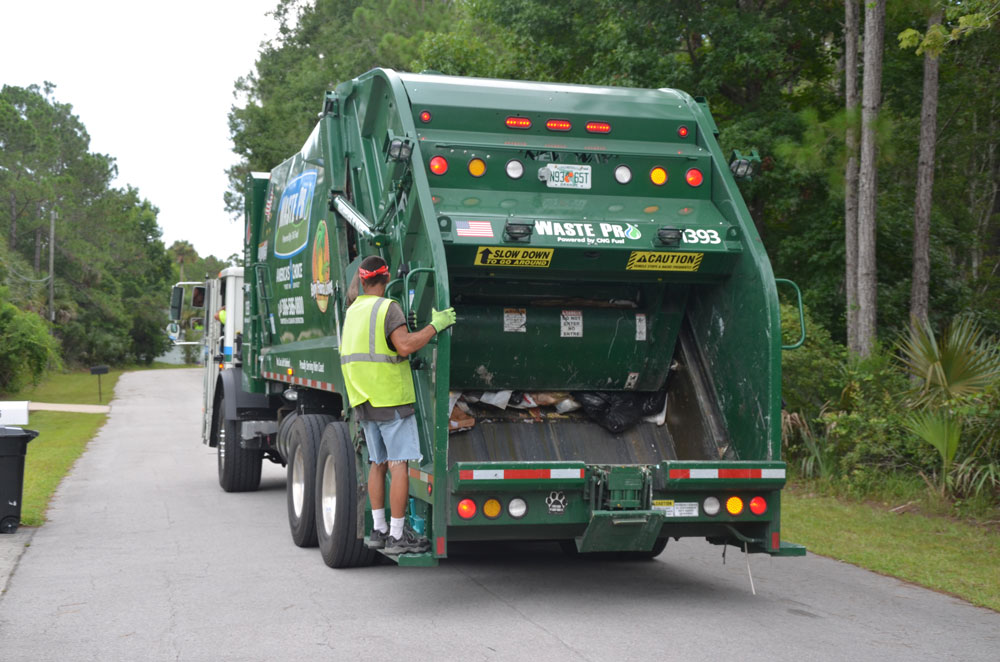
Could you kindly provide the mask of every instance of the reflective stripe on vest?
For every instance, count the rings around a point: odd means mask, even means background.
[[[340,356],[341,365],[354,362],[400,363],[405,359],[397,355],[383,354],[377,353],[376,348],[376,343],[379,312],[382,306],[388,304],[390,300],[383,298],[379,298],[372,307],[369,326],[369,350],[367,354],[360,353],[356,353]]]

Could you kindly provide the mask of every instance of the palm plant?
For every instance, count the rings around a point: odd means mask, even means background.
[[[955,319],[939,341],[927,322],[913,320],[908,335],[899,342],[900,361],[914,379],[913,387],[907,395],[910,403],[915,409],[907,418],[905,424],[908,430],[936,448],[941,456],[942,468],[939,488],[943,496],[947,491],[948,480],[957,451],[966,415],[959,404],[981,393],[1000,378],[1000,349],[995,339],[984,337],[984,331],[973,317],[964,316]]]

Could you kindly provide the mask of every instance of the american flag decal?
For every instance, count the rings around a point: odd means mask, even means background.
[[[455,225],[456,229],[456,234],[461,237],[485,237],[492,238],[494,237],[492,225],[489,221],[456,221]]]

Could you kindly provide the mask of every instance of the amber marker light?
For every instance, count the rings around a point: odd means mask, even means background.
[[[483,505],[483,510],[482,508],[483,515],[489,519],[494,519],[498,518],[502,511],[502,507],[500,502],[496,499],[492,498],[486,501]]]
[[[477,508],[474,500],[467,498],[460,501],[457,506],[458,515],[463,519],[471,519],[476,513]]]
[[[757,496],[751,499],[749,506],[751,512],[755,515],[763,515],[767,510],[767,505],[766,501],[763,497]]]
[[[436,175],[442,175],[446,173],[448,169],[448,162],[443,156],[435,156],[430,159],[429,166],[432,173]]]
[[[688,184],[693,187],[699,187],[703,182],[704,178],[702,172],[696,168],[691,168],[686,172],[685,179]]]
[[[468,164],[468,170],[469,174],[476,178],[481,177],[486,173],[486,162],[478,158],[472,158]]]
[[[288,368],[287,370],[287,374],[288,376],[292,376],[293,374],[293,370],[292,368]]]
[[[742,513],[744,508],[743,500],[737,496],[730,496],[726,502],[726,509],[729,514],[734,516]]]
[[[654,185],[661,186],[667,182],[668,177],[667,172],[663,167],[657,166],[650,171],[650,180]]]

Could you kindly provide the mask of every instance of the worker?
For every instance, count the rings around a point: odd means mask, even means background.
[[[225,354],[225,334],[224,329],[227,316],[224,304],[216,313],[213,318],[220,322],[219,354]]]
[[[221,325],[225,325],[226,321],[226,313],[225,306],[223,306],[215,313],[215,319],[219,321]]]
[[[389,278],[388,266],[381,257],[371,256],[362,260],[358,271],[362,292],[347,310],[342,332],[341,364],[349,402],[363,428],[371,462],[368,480],[368,489],[374,524],[367,546],[393,554],[421,553],[429,550],[429,541],[403,525],[409,495],[408,462],[421,460],[418,431],[413,403],[416,399],[410,365],[405,358],[425,346],[433,337],[455,323],[456,315],[453,307],[440,311],[432,309],[431,323],[416,332],[410,333],[399,303],[383,297]],[[387,525],[385,514],[385,481],[387,472],[391,475],[390,500],[391,520]]]

